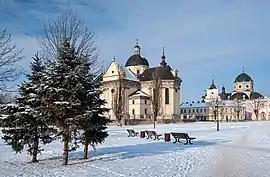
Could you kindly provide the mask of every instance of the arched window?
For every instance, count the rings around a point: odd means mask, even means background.
[[[111,89],[111,93],[114,93],[114,89]]]
[[[165,104],[169,104],[169,88],[166,88],[165,91]]]

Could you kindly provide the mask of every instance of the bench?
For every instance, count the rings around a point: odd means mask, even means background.
[[[173,132],[171,133],[172,135],[175,139],[176,140],[172,143],[180,142],[178,143],[182,143],[180,141],[180,139],[185,139],[186,141],[187,142],[183,144],[187,145],[188,143],[191,144],[192,144],[191,140],[197,139],[194,137],[188,137],[190,136],[186,133],[177,133]]]
[[[150,139],[157,140],[155,139],[159,140],[159,137],[163,135],[161,134],[157,134],[156,131],[149,131],[147,130],[145,131],[148,137],[146,139],[152,138]]]
[[[133,129],[127,129],[128,135],[129,133],[128,137],[134,137],[138,135],[139,133],[134,131]]]

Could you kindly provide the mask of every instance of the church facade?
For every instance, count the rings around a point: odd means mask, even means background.
[[[159,90],[160,95],[159,104],[158,119],[171,119],[180,117],[180,88],[182,80],[179,78],[178,71],[166,63],[166,59],[164,49],[161,57],[161,61],[158,66],[150,67],[148,60],[141,56],[141,48],[137,42],[134,48],[133,55],[129,57],[124,66],[118,64],[114,57],[107,69],[101,76],[102,88],[103,92],[101,98],[106,100],[106,107],[110,109],[108,116],[112,120],[116,119],[114,108],[119,102],[115,101],[117,95],[121,92],[121,103],[123,108],[121,114],[124,119],[153,119],[153,110],[154,100],[154,95],[155,89]],[[160,84],[157,88],[157,79]]]

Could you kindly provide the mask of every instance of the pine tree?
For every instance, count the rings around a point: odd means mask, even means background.
[[[106,104],[105,100],[100,99],[101,90],[100,87],[100,82],[92,77],[89,76],[84,78],[88,78],[88,80],[86,80],[90,87],[87,87],[87,91],[85,97],[82,97],[85,99],[84,110],[85,114],[81,117],[80,122],[80,126],[83,131],[83,133],[81,139],[84,146],[84,154],[83,158],[86,159],[88,158],[88,148],[90,144],[95,150],[95,146],[104,142],[108,135],[109,134],[105,131],[107,127],[105,126],[111,121],[103,115],[105,112],[109,111],[109,109],[102,107]]]
[[[90,73],[90,67],[92,64],[87,56],[78,56],[75,52],[74,47],[70,45],[69,40],[66,39],[58,52],[58,59],[50,64],[50,68],[47,73],[45,85],[49,86],[46,89],[47,114],[51,119],[59,130],[58,135],[63,137],[62,138],[64,148],[63,157],[63,166],[68,164],[69,151],[78,149],[78,143],[83,141],[88,146],[89,143],[101,143],[108,135],[105,131],[108,120],[101,116],[106,109],[101,107],[104,103],[104,101],[98,99],[99,89],[98,82],[94,83],[94,75]],[[81,129],[84,132],[81,134]]]
[[[42,79],[44,68],[42,61],[36,54],[33,62],[30,66],[31,70],[31,74],[26,76],[28,80],[23,82],[19,88],[19,93],[20,97],[15,100],[15,104],[8,104],[6,107],[6,111],[8,115],[3,121],[3,125],[4,129],[2,131],[4,134],[3,138],[8,145],[10,145],[15,152],[20,152],[27,146],[27,151],[31,154],[32,158],[32,162],[38,162],[37,157],[38,153],[42,151],[39,141],[41,140],[44,144],[50,143],[54,139],[51,137],[54,133],[54,129],[50,128],[48,124],[48,120],[46,118],[42,113],[41,106],[43,101],[43,95],[40,93],[43,88]]]

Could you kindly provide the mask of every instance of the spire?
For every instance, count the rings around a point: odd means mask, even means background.
[[[134,55],[140,55],[140,48],[139,44],[138,39],[136,39],[136,43],[134,47]]]
[[[113,56],[112,61],[115,62],[115,56]]]
[[[245,73],[244,69],[244,65],[242,68],[242,72]]]
[[[165,55],[165,51],[163,46],[162,50],[162,54],[161,58],[162,60],[160,64],[162,67],[165,67],[167,64],[165,60],[166,59]]]
[[[217,88],[214,83],[214,79],[212,79],[212,82],[209,88],[210,89],[217,89]]]
[[[225,87],[223,83],[222,92],[223,93],[225,93]]]

